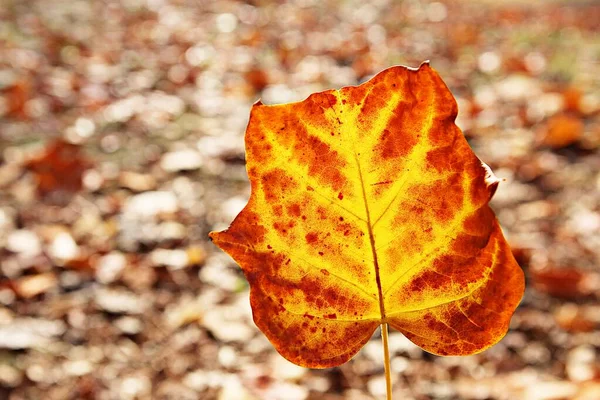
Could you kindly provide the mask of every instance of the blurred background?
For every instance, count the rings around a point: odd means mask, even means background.
[[[477,356],[440,358],[424,353],[396,331],[390,335],[395,399],[556,399],[599,400],[600,391],[600,1],[507,1],[279,0],[0,0],[0,399],[117,399],[327,400],[383,398],[385,389],[380,339],[375,336],[353,360],[337,369],[309,370],[292,365],[279,356],[251,321],[247,285],[238,267],[206,240],[208,231],[226,227],[247,201],[249,190],[245,171],[243,136],[251,104],[261,97],[266,104],[300,100],[315,91],[357,84],[384,68],[398,63],[415,67],[428,58],[455,94],[461,111],[457,122],[480,158],[504,179],[492,203],[528,280],[527,292],[506,337],[493,348]]]

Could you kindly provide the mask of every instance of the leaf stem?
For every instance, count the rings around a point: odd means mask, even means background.
[[[389,353],[388,336],[388,323],[381,323],[381,331],[383,344],[384,358],[384,368],[385,372],[387,400],[392,400],[392,393],[391,370],[390,372],[391,366]]]

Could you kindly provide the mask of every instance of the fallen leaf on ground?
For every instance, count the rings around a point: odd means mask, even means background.
[[[4,95],[7,100],[7,115],[10,117],[22,120],[27,120],[29,116],[26,110],[26,102],[30,99],[32,92],[32,85],[30,79],[25,77],[18,80],[8,87],[5,92]]]
[[[584,297],[590,295],[593,291],[593,281],[595,280],[592,274],[586,271],[576,268],[543,267],[545,268],[531,268],[530,271],[531,280],[533,288],[554,297],[569,299],[575,299]]]
[[[591,332],[598,326],[600,326],[600,320],[595,320],[593,316],[595,310],[597,316],[599,311],[575,304],[570,303],[563,305],[554,312],[554,317],[558,325],[563,329],[570,332]]]
[[[559,114],[550,118],[541,130],[539,135],[541,144],[555,149],[566,147],[578,141],[583,133],[584,126],[582,121],[578,118],[569,114]]]
[[[27,162],[26,168],[33,172],[37,183],[37,190],[40,195],[45,196],[58,192],[72,194],[82,189],[82,181],[85,170],[90,167],[90,163],[82,154],[79,146],[67,142],[61,139],[57,139],[49,144],[41,155]]]
[[[44,273],[23,277],[14,282],[15,293],[24,298],[31,298],[48,291],[57,286],[58,281],[54,273],[48,272],[49,273]]]

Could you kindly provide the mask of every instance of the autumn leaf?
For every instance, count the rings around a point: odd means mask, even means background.
[[[272,106],[256,103],[252,109],[246,135],[247,166],[252,192],[248,203],[226,231],[210,233],[214,243],[233,257],[243,270],[249,282],[254,321],[283,356],[296,364],[316,368],[332,367],[346,362],[368,341],[379,325],[389,324],[425,350],[438,355],[465,355],[480,352],[498,342],[506,333],[510,319],[524,292],[524,279],[488,203],[499,182],[485,165],[475,156],[455,122],[457,104],[438,74],[426,63],[419,68],[394,67],[386,69],[362,85],[314,94],[302,102]]]
[[[82,189],[83,177],[85,170],[89,168],[91,164],[83,155],[79,147],[62,139],[56,139],[47,145],[42,154],[28,161],[24,166],[33,173],[36,181],[38,194],[43,197],[55,194],[72,194]]]
[[[540,144],[555,149],[559,149],[576,143],[582,136],[584,129],[584,125],[583,121],[574,115],[566,114],[556,114],[547,121],[546,126],[542,128],[538,134]]]
[[[19,79],[5,90],[4,97],[7,101],[7,116],[22,120],[28,120],[28,115],[26,109],[26,103],[31,98],[32,88],[31,80],[27,78]]]

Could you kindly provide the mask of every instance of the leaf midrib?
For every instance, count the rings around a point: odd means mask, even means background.
[[[359,159],[357,153],[354,152],[355,161],[356,161],[364,204],[366,213],[368,234],[372,253],[375,272],[375,275],[378,292],[378,298],[381,320],[382,321],[386,321],[386,316],[384,304],[384,300],[381,282],[378,259],[375,242],[375,239],[372,228],[370,212],[367,199],[365,186]]]

